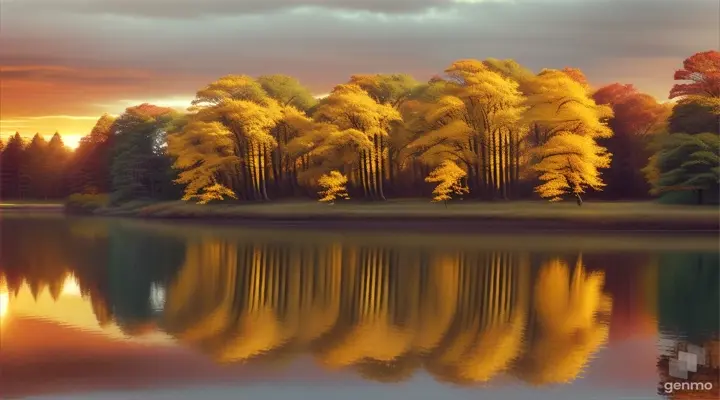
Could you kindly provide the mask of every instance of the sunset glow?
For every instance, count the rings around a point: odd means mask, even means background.
[[[81,290],[77,280],[73,275],[68,275],[63,283],[61,294],[64,296],[69,295],[73,296],[77,296],[81,295]]]
[[[642,91],[664,100],[672,83],[672,71],[684,57],[700,49],[716,47],[717,2],[708,0],[685,2],[661,0],[652,17],[636,2],[584,0],[575,2],[552,0],[542,2],[457,0],[402,2],[360,2],[350,5],[339,2],[283,2],[239,2],[225,6],[215,0],[178,9],[161,6],[140,6],[135,2],[90,2],[88,8],[69,0],[3,2],[3,34],[0,40],[2,67],[0,136],[4,139],[18,131],[26,139],[38,132],[47,137],[58,131],[70,148],[76,147],[80,136],[88,134],[102,113],[121,114],[126,107],[145,102],[183,110],[197,90],[222,75],[234,73],[254,76],[277,73],[295,76],[315,93],[326,93],[353,73],[407,72],[422,80],[441,72],[448,62],[459,57],[515,58],[534,69],[570,65],[583,69],[595,86],[614,81],[633,82]],[[237,43],[237,37],[253,37],[252,41]],[[453,36],[483,40],[448,40]],[[640,37],[630,32],[645,32]]]
[[[5,291],[1,292],[0,293],[0,321],[2,321],[7,313],[8,310],[9,294]]]

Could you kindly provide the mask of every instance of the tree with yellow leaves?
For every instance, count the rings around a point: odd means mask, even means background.
[[[357,172],[357,180],[361,183],[366,198],[377,200],[384,200],[383,182],[386,166],[384,162],[386,150],[383,145],[383,138],[387,137],[393,123],[403,121],[400,113],[390,105],[377,103],[359,84],[342,84],[334,88],[332,92],[319,106],[314,115],[315,120],[320,123],[325,132],[324,138],[314,144],[316,154],[320,153],[317,149],[329,150],[328,143],[333,145],[329,147],[352,149],[355,156],[349,159],[336,160],[334,167],[354,166],[353,170]]]
[[[415,79],[406,74],[374,74],[370,75],[353,75],[350,79],[350,83],[357,85],[367,92],[369,96],[379,104],[392,107],[402,115],[406,105],[412,97],[414,91],[419,85]],[[382,155],[376,159],[376,170],[383,172],[382,180],[387,182],[390,186],[395,186],[397,182],[396,176],[403,169],[404,163],[401,154],[410,142],[407,127],[403,118],[390,124],[387,135],[378,135],[374,137],[375,153]]]
[[[177,182],[187,185],[184,199],[191,199],[207,187],[220,185],[234,192],[244,192],[246,200],[268,200],[266,185],[269,168],[268,153],[277,146],[277,142],[270,132],[284,116],[282,107],[278,102],[268,96],[260,84],[252,78],[240,75],[231,75],[219,79],[198,92],[191,108],[190,122],[171,135],[169,148],[170,154],[176,158],[176,167],[184,170]],[[227,190],[215,190],[214,193],[227,193]]]
[[[609,167],[611,156],[606,149],[596,143],[596,139],[611,137],[613,133],[605,123],[612,115],[612,109],[605,105],[597,105],[590,95],[588,87],[566,72],[555,70],[543,70],[532,82],[534,94],[528,97],[527,102],[529,108],[524,117],[526,122],[533,126],[531,135],[537,147],[535,151],[536,161],[534,168],[540,174],[539,179],[544,182],[536,187],[535,191],[542,197],[555,201],[561,200],[562,194],[569,193],[575,195],[578,205],[582,205],[581,195],[587,187],[601,191],[605,184],[601,180],[599,169]]]
[[[349,199],[346,189],[346,185],[348,181],[347,177],[346,177],[338,171],[333,170],[329,173],[322,176],[319,180],[319,186],[323,188],[324,190],[318,193],[322,197],[318,200],[321,202],[328,202],[333,205],[337,198]]]
[[[533,168],[540,173],[539,179],[544,182],[536,187],[535,191],[543,198],[549,198],[552,202],[561,200],[563,194],[571,194],[576,198],[578,205],[582,205],[582,195],[588,187],[599,191],[605,186],[600,177],[599,168],[607,168],[610,164],[611,155],[603,148],[597,145],[592,138],[565,132],[552,137],[545,145],[538,149],[537,153],[540,160]]]
[[[507,187],[511,185],[512,177],[510,167],[513,156],[512,151],[518,139],[515,129],[520,122],[524,108],[523,104],[524,98],[520,92],[518,83],[504,76],[477,60],[458,60],[445,70],[448,83],[445,94],[429,107],[424,117],[430,129],[410,145],[418,151],[418,155],[429,164],[435,164],[446,159],[455,162],[460,162],[466,167],[470,189],[478,189],[488,197],[507,196]]]
[[[469,192],[468,188],[462,184],[462,179],[466,177],[467,173],[456,164],[451,161],[444,161],[434,170],[431,173],[424,181],[433,183],[437,181],[438,185],[433,192],[435,196],[432,201],[437,202],[442,201],[447,208],[447,201],[452,199],[451,195],[461,195]]]

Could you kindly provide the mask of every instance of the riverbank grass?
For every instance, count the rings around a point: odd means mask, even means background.
[[[202,205],[178,201],[154,203],[134,202],[111,208],[107,207],[99,208],[95,213],[102,215],[146,217],[147,218],[240,218],[247,217],[260,218],[264,216],[270,218],[359,217],[376,219],[389,218],[461,218],[524,219],[566,219],[615,220],[696,221],[719,220],[720,214],[717,207],[709,206],[689,206],[667,205],[650,202],[589,202],[580,207],[573,202],[552,203],[537,201],[499,202],[478,202],[470,201],[454,202],[446,208],[443,204],[433,203],[423,200],[392,200],[384,202],[360,202],[342,201],[332,205],[309,201],[305,202],[231,203],[225,203]]]

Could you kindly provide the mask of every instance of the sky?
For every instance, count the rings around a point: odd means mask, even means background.
[[[149,102],[157,105],[186,108],[197,90],[225,74],[261,75],[279,73],[293,75],[319,95],[357,73],[410,73],[422,81],[440,72],[456,59],[511,58],[532,69],[572,67],[582,68],[594,86],[615,82],[630,83],[661,100],[667,99],[674,70],[680,68],[683,60],[694,53],[720,48],[720,2],[713,0],[152,0],[0,0],[0,137],[19,132],[28,137],[37,132],[48,136],[58,130],[71,146],[88,133],[101,113],[119,114],[128,106]]]

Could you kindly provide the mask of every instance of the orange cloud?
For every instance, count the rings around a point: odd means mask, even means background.
[[[28,139],[38,132],[48,138],[55,132],[59,132],[68,146],[76,147],[80,138],[90,132],[99,116],[106,112],[113,114],[121,113],[126,107],[147,101],[162,105],[167,101],[176,106],[180,103],[178,99],[189,99],[194,91],[207,82],[206,78],[156,73],[139,69],[93,68],[72,67],[57,65],[14,65],[0,67],[0,102],[3,106],[0,110],[0,136],[3,140],[17,132]],[[132,105],[129,100],[118,99],[144,99]]]
[[[0,66],[1,79],[0,84],[0,100],[3,104],[1,118],[8,119],[23,117],[54,115],[92,115],[104,112],[97,104],[108,103],[124,98],[164,97],[184,93],[183,86],[187,86],[192,94],[203,78],[184,77],[168,74],[161,74],[135,69],[87,68],[77,68],[62,66],[14,65],[16,66]]]

